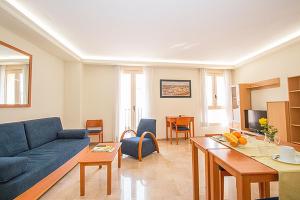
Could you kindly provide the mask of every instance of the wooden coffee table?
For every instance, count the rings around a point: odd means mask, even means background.
[[[111,195],[112,181],[112,163],[118,153],[118,168],[122,167],[121,166],[121,159],[122,155],[121,150],[121,143],[101,143],[101,144],[114,146],[113,147],[115,148],[113,152],[92,152],[92,148],[84,155],[79,159],[80,169],[80,196],[84,196],[85,194],[85,167],[88,166],[99,166],[100,169],[102,165],[107,165],[107,195]]]

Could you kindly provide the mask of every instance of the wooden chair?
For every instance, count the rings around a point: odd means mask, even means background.
[[[88,135],[98,135],[99,139],[99,143],[103,143],[103,120],[101,119],[97,120],[87,120],[86,123],[86,128],[88,132]]]
[[[178,145],[179,140],[178,135],[180,133],[184,133],[185,135],[185,139],[189,138],[191,135],[190,125],[191,119],[190,117],[178,117],[176,120],[175,124],[174,129],[176,133],[176,144]],[[172,131],[171,133],[171,145],[172,143]]]

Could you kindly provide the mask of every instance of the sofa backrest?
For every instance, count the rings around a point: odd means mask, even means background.
[[[44,144],[52,141],[56,139],[57,137],[57,133],[62,130],[62,126],[61,121],[59,117],[54,117],[50,118],[46,118],[33,120],[25,121],[24,122],[26,134],[29,147],[31,149],[38,147]]]
[[[29,149],[25,133],[24,124],[21,122],[13,122],[15,123],[10,123],[0,124],[0,157],[5,157],[14,156],[24,151],[30,150]]]

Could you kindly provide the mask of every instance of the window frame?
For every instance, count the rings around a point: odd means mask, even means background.
[[[219,76],[223,76],[224,78],[224,70],[208,70],[206,76],[211,76],[212,78],[212,105],[208,105],[208,110],[218,110],[225,109],[225,106],[218,105],[218,99],[217,92],[218,94],[217,85],[217,77]],[[212,126],[218,126],[222,124],[221,122],[219,123],[212,123],[208,122],[209,125]]]

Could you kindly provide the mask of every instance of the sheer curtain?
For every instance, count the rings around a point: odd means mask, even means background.
[[[229,70],[224,70],[225,89],[225,107],[227,120],[226,125],[228,126],[232,120],[232,97],[231,92],[232,79],[231,70],[227,69]]]
[[[154,105],[154,95],[153,88],[154,88],[153,84],[154,80],[153,82],[154,71],[152,67],[144,67],[143,70],[145,79],[145,99],[143,117],[146,118],[153,118],[154,112],[153,113]]]
[[[201,126],[204,127],[208,126],[208,108],[206,86],[206,79],[207,69],[201,68],[200,70],[199,68],[200,86],[200,109],[201,107],[200,114],[200,118]]]
[[[115,124],[114,128],[113,135],[112,134],[113,141],[119,141],[122,127],[122,122],[125,120],[121,118],[124,116],[120,113],[122,113],[122,106],[121,101],[122,103],[121,94],[121,85],[122,71],[121,67],[117,66],[118,67],[115,67],[116,84],[115,87],[115,113],[114,118]]]
[[[4,99],[5,91],[5,66],[1,66],[0,64],[0,104],[4,104],[4,103],[5,97]]]

